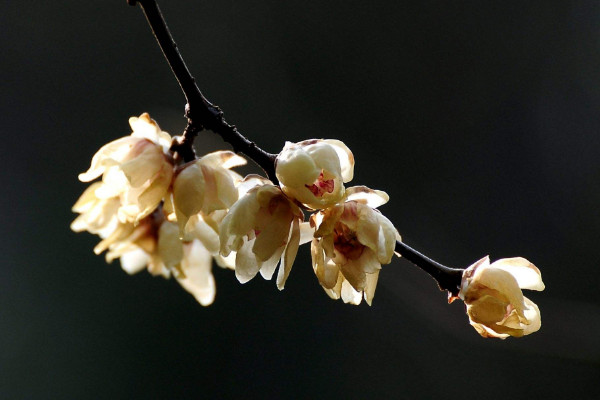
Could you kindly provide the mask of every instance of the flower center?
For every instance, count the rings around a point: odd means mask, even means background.
[[[348,259],[355,260],[359,258],[364,250],[364,246],[358,240],[355,232],[349,229],[345,224],[337,223],[333,233],[334,237],[334,248]]]
[[[323,171],[322,171],[314,184],[310,185],[305,185],[305,187],[309,189],[313,194],[318,197],[322,197],[326,193],[333,193],[335,184],[333,179],[325,180]]]

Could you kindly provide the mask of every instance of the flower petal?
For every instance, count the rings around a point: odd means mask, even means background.
[[[526,259],[521,257],[516,257],[514,258],[507,258],[498,260],[491,264],[492,267],[504,270],[512,275],[517,281],[520,288],[540,291],[544,290],[545,286],[541,277],[541,273],[537,267]]]
[[[166,221],[161,224],[158,233],[158,254],[166,266],[169,269],[178,267],[184,255],[183,246],[179,238],[179,230],[176,224]]]
[[[346,195],[346,201],[356,201],[360,203],[364,204],[372,208],[376,208],[388,202],[390,197],[385,192],[378,190],[374,190],[369,188],[365,186],[352,186],[354,187],[347,188],[345,193]]]
[[[378,280],[380,270],[378,270],[374,273],[366,275],[366,285],[364,291],[364,299],[370,307],[372,304],[372,300],[374,296]]]
[[[529,324],[525,325],[523,330],[523,334],[526,335],[533,333],[537,331],[541,328],[541,316],[539,308],[536,304],[526,297],[524,297],[524,301],[527,308],[525,310],[525,316]]]
[[[246,165],[247,163],[246,159],[238,155],[231,151],[214,151],[216,152],[209,153],[203,156],[199,161],[204,165],[215,168],[221,168],[228,169],[239,166]]]
[[[508,301],[517,311],[520,316],[524,317],[523,312],[524,306],[525,308],[522,292],[515,278],[509,273],[501,269],[492,267],[476,269],[473,279],[479,284],[494,290],[507,297]]]
[[[341,175],[344,182],[350,182],[353,178],[354,166],[355,161],[352,153],[348,147],[341,141],[333,139],[325,139],[321,142],[331,145],[335,150],[338,156],[340,164],[341,170]]]
[[[196,162],[195,164],[188,165],[181,169],[175,178],[173,184],[173,199],[176,215],[180,230],[183,233],[185,227],[190,217],[198,212],[202,209],[204,201],[204,194],[206,190],[204,175]]]
[[[295,217],[294,219],[287,246],[286,246],[279,269],[276,283],[279,290],[283,290],[286,281],[289,275],[299,247],[300,241],[300,233],[299,220]]]
[[[254,278],[259,271],[260,267],[252,251],[252,248],[254,244],[254,240],[248,241],[245,240],[244,243],[239,250],[236,255],[236,260],[235,273],[238,280],[242,284],[247,282]]]
[[[193,295],[200,304],[204,306],[210,305],[214,300],[216,290],[214,278],[211,272],[212,262],[212,257],[210,253],[198,240],[194,241],[184,246],[185,255],[182,261],[181,269],[185,277],[178,277],[176,278],[183,288]]]
[[[140,139],[134,138],[127,136],[113,141],[105,145],[98,150],[92,159],[90,168],[85,172],[78,176],[79,180],[83,182],[88,182],[93,180],[100,176],[105,171],[106,167],[116,164],[123,160],[130,150]]]
[[[342,281],[341,293],[341,297],[344,303],[350,304],[359,305],[362,299],[363,295],[362,291],[358,291],[354,289],[352,285],[346,280]]]
[[[124,253],[120,258],[121,265],[123,270],[129,274],[132,275],[144,269],[147,265],[150,259],[149,255],[146,252],[139,248],[138,248],[131,251]]]

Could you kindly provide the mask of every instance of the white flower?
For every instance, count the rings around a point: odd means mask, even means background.
[[[231,207],[238,199],[238,190],[235,185],[241,180],[241,176],[234,172],[229,170],[229,168],[246,164],[246,160],[230,151],[219,151],[205,155],[200,159],[187,164],[178,169],[173,184],[173,204],[175,215],[180,227],[180,232],[183,233],[190,218],[200,212],[206,216],[217,210],[225,210]]]
[[[541,321],[540,312],[538,306],[523,295],[521,289],[544,290],[545,286],[542,281],[540,272],[534,265],[524,258],[510,258],[498,260],[491,264],[487,256],[472,265],[464,271],[459,296],[465,302],[470,323],[481,336],[503,338],[510,336],[520,337],[535,332],[541,328]]]
[[[162,223],[158,233],[158,254],[164,263],[167,269],[172,272],[175,277],[182,287],[192,294],[201,305],[206,306],[213,303],[216,292],[216,288],[214,278],[211,271],[212,267],[212,255],[198,239],[194,239],[182,242],[179,238],[179,229],[177,224],[166,221]]]
[[[329,296],[335,299],[342,298],[345,303],[360,304],[362,297],[370,306],[374,294],[381,265],[390,263],[393,255],[396,241],[400,237],[391,222],[378,211],[372,208],[387,202],[388,197],[384,192],[371,190],[365,187],[348,188],[345,202],[315,213],[310,218],[311,225],[316,229],[311,246],[313,268],[321,285]]]
[[[187,238],[183,242],[179,236],[179,229],[176,223],[170,222],[161,218],[160,213],[155,213],[142,220],[136,226],[132,223],[121,223],[113,233],[98,244],[93,250],[98,254],[107,249],[106,259],[109,263],[119,257],[123,270],[130,274],[134,274],[146,268],[153,275],[160,275],[168,279],[172,274],[183,288],[193,295],[199,303],[205,306],[213,302],[216,291],[214,278],[211,271],[212,267],[212,254],[199,238]]]
[[[276,175],[283,191],[286,195],[312,209],[321,209],[335,204],[342,199],[344,192],[344,183],[349,181],[353,178],[354,159],[352,153],[342,141],[334,140],[311,139],[297,143],[286,142],[285,147],[277,157],[276,162]]]
[[[73,206],[72,211],[80,214],[71,224],[71,229],[76,232],[86,231],[104,237],[110,235],[116,228],[118,223],[117,212],[120,206],[120,201],[117,197],[107,198],[97,198],[96,191],[104,184],[101,182],[96,182],[88,187]]]
[[[278,264],[281,261],[277,278],[277,286],[281,291],[289,274],[299,246],[300,238],[300,224],[303,219],[303,212],[283,194],[280,188],[271,184],[265,184],[251,189],[232,206],[220,227],[220,242],[221,255],[226,257],[235,251],[235,270],[236,276],[241,283],[249,281],[260,271],[261,275],[267,280],[271,279]]]
[[[136,223],[151,213],[157,207],[164,197],[170,184],[173,173],[173,161],[168,153],[171,137],[165,132],[161,131],[156,122],[151,119],[148,114],[144,113],[138,118],[134,117],[130,118],[129,122],[133,130],[132,134],[109,143],[101,148],[93,157],[90,168],[86,172],[79,175],[80,181],[89,182],[102,175],[103,185],[96,187],[95,196],[100,199],[119,198],[121,203],[117,213],[118,219],[122,222],[132,222]]]

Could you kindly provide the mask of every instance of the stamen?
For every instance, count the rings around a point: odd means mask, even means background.
[[[335,183],[333,179],[324,180],[324,175],[322,170],[314,184],[310,185],[305,185],[305,187],[309,189],[313,194],[318,197],[322,197],[326,193],[332,193],[335,187]]]

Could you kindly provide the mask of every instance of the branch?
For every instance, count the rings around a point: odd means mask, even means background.
[[[395,251],[400,254],[406,259],[425,271],[437,281],[440,290],[448,290],[450,296],[454,297],[458,296],[464,269],[452,268],[447,267],[431,259],[412,248],[401,241],[396,241]]]
[[[221,136],[223,140],[231,144],[234,151],[243,153],[253,160],[262,168],[273,183],[278,184],[276,176],[274,162],[277,155],[266,152],[240,133],[235,126],[227,123],[223,117],[223,113],[220,108],[206,99],[196,84],[195,80],[186,65],[170,32],[155,0],[127,0],[128,4],[134,6],[139,3],[143,11],[155,37],[183,92],[187,102],[185,115],[188,119],[188,125],[181,140],[173,145],[172,149],[180,154],[186,162],[196,158],[193,149],[193,141],[198,132],[208,129]]]
[[[171,149],[179,154],[186,162],[195,159],[193,144],[195,136],[204,129],[209,129],[220,136],[233,146],[234,151],[243,153],[259,165],[274,184],[279,184],[275,175],[275,161],[276,155],[266,152],[242,135],[235,126],[227,123],[224,119],[221,109],[206,99],[196,84],[195,80],[186,65],[168,28],[160,10],[155,0],[127,0],[128,4],[134,6],[139,3],[166,59],[170,66],[187,100],[185,115],[188,119],[188,124],[181,139],[173,144]],[[395,250],[405,258],[431,275],[437,282],[441,290],[448,290],[451,296],[457,296],[460,289],[463,269],[449,268],[430,259],[402,242],[398,241]]]

